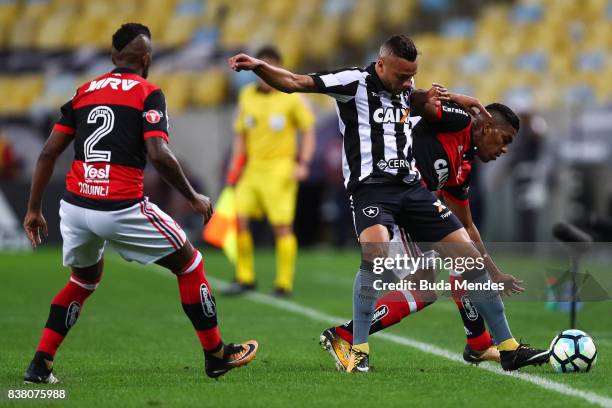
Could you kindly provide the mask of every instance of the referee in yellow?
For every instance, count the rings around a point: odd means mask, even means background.
[[[279,92],[259,79],[256,84],[251,84],[244,87],[239,94],[238,111],[234,125],[235,136],[232,161],[232,170],[229,177],[230,184],[236,183],[235,197],[238,220],[238,252],[235,283],[226,289],[225,294],[236,295],[255,288],[256,281],[253,258],[253,241],[249,228],[249,220],[264,214],[273,228],[276,242],[276,267],[275,294],[279,296],[289,296],[293,288],[297,243],[293,230],[298,182],[307,178],[310,164],[315,148],[314,115],[300,95]],[[274,65],[281,66],[281,56],[275,47],[268,46],[259,50],[256,57]],[[302,134],[298,152],[297,131]]]

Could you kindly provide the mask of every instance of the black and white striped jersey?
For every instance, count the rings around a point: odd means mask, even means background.
[[[410,114],[410,91],[395,95],[386,91],[375,70],[375,64],[373,63],[366,68],[351,68],[328,72],[309,74],[314,80],[319,92],[335,97],[340,131],[343,136],[343,152],[342,156],[344,183],[348,191],[352,192],[359,183],[371,176],[384,176],[398,181],[411,182],[418,180],[420,176],[413,159]]]

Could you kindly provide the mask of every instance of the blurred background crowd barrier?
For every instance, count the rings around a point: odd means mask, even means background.
[[[238,89],[256,78],[250,73],[233,73],[227,68],[226,59],[237,51],[253,51],[262,45],[275,44],[282,51],[286,68],[303,72],[366,64],[376,59],[377,47],[391,33],[404,32],[413,38],[420,52],[416,87],[428,88],[432,82],[442,83],[456,92],[474,95],[485,103],[504,102],[521,114],[522,124],[520,135],[500,161],[476,168],[472,194],[474,215],[487,241],[552,241],[550,227],[558,220],[570,221],[588,229],[600,241],[612,240],[612,0],[525,0],[521,1],[447,0],[71,0],[0,0],[0,248],[24,245],[20,228],[34,163],[61,106],[82,83],[111,69],[109,51],[111,34],[124,22],[142,22],[151,28],[155,50],[154,65],[149,79],[165,91],[170,116],[171,146],[185,166],[192,181],[214,199],[222,187],[232,140],[231,126]],[[301,245],[329,244],[341,247],[354,245],[354,234],[341,174],[341,141],[331,98],[309,94],[309,99],[317,115],[317,150],[310,177],[301,186],[295,227]],[[188,229],[194,238],[199,236],[199,221],[177,193],[170,193],[152,170],[147,172],[146,193]],[[52,242],[58,242],[57,203],[72,154],[68,150],[55,172],[45,203]],[[269,237],[269,231],[258,225],[259,234]]]

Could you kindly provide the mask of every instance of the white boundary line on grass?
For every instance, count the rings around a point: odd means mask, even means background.
[[[592,392],[580,390],[558,382],[553,381],[531,374],[516,372],[507,372],[498,367],[488,363],[483,363],[475,367],[497,374],[525,381],[545,389],[569,396],[579,398],[596,405],[606,408],[612,408],[612,399]],[[245,297],[256,302],[300,315],[326,324],[343,323],[346,319],[324,313],[316,309],[304,306],[297,303],[256,292],[252,292],[245,295]],[[406,346],[456,362],[466,364],[461,355],[432,345],[427,343],[401,336],[385,333],[377,333],[376,336],[387,341]],[[227,282],[215,278],[207,277],[217,287],[227,286]]]

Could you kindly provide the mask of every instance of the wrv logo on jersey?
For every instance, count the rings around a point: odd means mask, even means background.
[[[410,109],[408,108],[377,108],[373,113],[373,118],[376,123],[407,123],[409,117]]]
[[[109,77],[104,79],[96,81],[96,80],[90,82],[88,89],[85,90],[85,92],[89,92],[107,87],[108,85],[112,89],[117,90],[128,91],[141,82],[136,80],[126,79],[122,79]],[[118,87],[121,86],[121,88]]]

